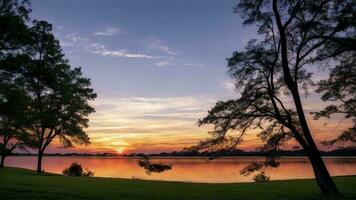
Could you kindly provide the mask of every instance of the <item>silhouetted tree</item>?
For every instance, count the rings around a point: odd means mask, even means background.
[[[89,101],[94,99],[96,95],[90,87],[91,84],[89,79],[83,77],[80,68],[71,68],[64,56],[61,50],[59,43],[52,34],[52,25],[44,21],[35,21],[34,26],[30,29],[32,44],[29,50],[31,57],[26,64],[16,70],[19,75],[17,79],[23,83],[25,91],[31,98],[31,112],[28,114],[31,119],[31,125],[28,129],[27,138],[23,138],[29,146],[38,150],[38,157],[37,172],[42,172],[42,161],[43,153],[51,142],[56,138],[66,147],[73,146],[72,142],[80,144],[89,144],[89,138],[82,128],[88,127],[88,115],[95,110],[89,105]]]
[[[244,51],[233,53],[232,57],[228,59],[229,74],[236,80],[236,88],[241,90],[241,96],[234,100],[220,101],[210,110],[207,116],[199,121],[199,125],[208,124],[214,124],[214,130],[211,138],[201,142],[195,147],[199,149],[209,148],[213,150],[234,148],[241,143],[244,136],[252,129],[260,130],[259,136],[265,143],[264,150],[268,152],[276,150],[290,139],[296,140],[306,153],[312,165],[318,186],[323,194],[338,194],[339,192],[328,171],[313,138],[305,116],[300,94],[300,90],[308,94],[308,85],[313,85],[311,69],[315,67],[320,61],[324,60],[322,55],[317,53],[329,42],[337,40],[335,38],[349,37],[349,32],[353,33],[355,30],[350,21],[354,20],[354,13],[355,3],[351,0],[292,0],[288,1],[282,0],[241,0],[235,8],[235,12],[239,13],[245,19],[244,24],[251,25],[257,25],[259,34],[264,36],[258,40],[251,40]],[[329,54],[328,58],[333,58]]]
[[[0,147],[1,159],[0,166],[3,168],[5,157],[11,154],[16,147],[21,147],[21,143],[20,138],[24,138],[25,132],[24,130],[26,122],[25,117],[25,110],[27,110],[28,98],[26,94],[21,87],[21,83],[15,82],[15,74],[13,73],[13,69],[22,64],[26,55],[25,49],[28,47],[30,38],[28,28],[26,24],[28,21],[28,14],[30,11],[28,1],[6,0],[1,0],[0,3],[0,139],[1,137]]]

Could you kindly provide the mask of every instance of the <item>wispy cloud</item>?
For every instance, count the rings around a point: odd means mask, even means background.
[[[177,56],[175,55],[179,55],[178,51],[172,50],[172,48],[165,44],[159,39],[155,37],[152,36],[147,39],[148,42],[147,43],[150,49],[155,49],[159,50],[167,54]]]
[[[195,67],[204,66],[204,64],[192,62],[189,60],[181,58],[181,55],[170,47],[162,42],[162,40],[152,36],[145,39],[145,41],[142,45],[149,47],[150,52],[153,50],[157,50],[166,54],[167,55],[157,55],[157,52],[152,51],[155,55],[144,53],[139,53],[130,51],[130,49],[111,49],[103,44],[98,42],[94,42],[95,39],[76,33],[70,33],[61,39],[61,45],[65,47],[78,47],[87,52],[98,55],[102,56],[113,57],[117,57],[137,59],[155,59],[156,61],[155,65],[159,67],[168,66],[180,66]],[[103,31],[93,33],[94,35],[103,36],[113,35],[126,32],[122,29],[110,27]]]
[[[214,99],[194,97],[190,96],[183,96],[181,97],[154,97],[150,98],[146,97],[107,98],[98,99],[92,103],[97,112],[90,116],[90,126],[87,130],[92,139],[93,147],[100,146],[100,143],[105,143],[105,145],[119,146],[126,151],[129,150],[142,151],[151,146],[158,145],[160,150],[166,150],[170,148],[178,149],[185,146],[186,147],[195,144],[198,140],[207,137],[206,133],[209,127],[198,127],[195,122],[200,118],[206,115],[206,111],[215,103]],[[189,137],[189,141],[185,140]]]
[[[157,62],[156,65],[160,67],[171,65],[171,62],[170,61],[162,60],[164,61]]]
[[[65,36],[63,40],[61,40],[61,45],[64,46],[75,46],[75,45],[79,46],[87,43],[88,41],[89,40],[85,37],[81,36],[77,33],[70,33]]]
[[[143,54],[137,53],[130,53],[125,50],[110,50],[106,48],[103,44],[97,43],[91,43],[93,44],[89,44],[87,49],[92,53],[95,54],[103,56],[119,57],[134,58],[153,59],[154,57],[150,55]]]
[[[106,30],[94,32],[93,35],[98,36],[110,36],[118,34],[125,34],[128,32],[125,30],[120,28],[114,27],[109,27],[105,29]]]
[[[204,64],[198,63],[185,63],[182,65],[190,67],[195,67],[193,66],[197,67],[204,66]]]

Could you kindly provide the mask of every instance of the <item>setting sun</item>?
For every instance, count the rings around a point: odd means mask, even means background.
[[[116,151],[118,154],[122,154],[124,151],[124,149],[116,149]]]

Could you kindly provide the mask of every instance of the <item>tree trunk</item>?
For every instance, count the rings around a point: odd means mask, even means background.
[[[40,149],[38,152],[38,156],[37,169],[37,173],[42,173],[42,163],[43,153]]]
[[[1,168],[4,167],[4,163],[6,155],[6,148],[8,141],[6,133],[3,137],[3,142],[1,143],[3,143],[1,147],[1,157],[0,166]]]
[[[307,153],[313,168],[315,176],[316,181],[323,195],[324,194],[339,194],[339,191],[329,173],[318,149],[312,136],[304,114],[302,105],[299,93],[297,83],[289,87],[292,93],[301,127],[308,145],[309,146],[305,149]]]
[[[305,117],[303,108],[299,93],[298,86],[298,80],[293,80],[290,71],[288,57],[287,38],[285,33],[286,29],[282,23],[281,17],[278,10],[277,0],[273,0],[272,5],[275,18],[279,32],[281,45],[281,53],[283,70],[284,80],[285,83],[291,91],[295,105],[298,116],[305,140],[306,144],[301,143],[301,144],[308,155],[314,171],[316,181],[323,195],[324,194],[340,194],[327,169],[318,149],[311,134]],[[305,141],[303,138],[301,140]]]
[[[4,167],[5,155],[3,154],[2,153],[1,158],[0,167],[3,168]]]
[[[307,151],[309,159],[312,165],[315,177],[315,179],[320,189],[322,194],[335,194],[333,195],[340,194],[340,193],[333,180],[329,173],[328,169],[327,169],[325,164],[318,149],[313,148],[309,148]]]

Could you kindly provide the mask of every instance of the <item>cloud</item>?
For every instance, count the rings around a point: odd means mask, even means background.
[[[153,98],[143,97],[111,98],[102,98],[92,102],[96,112],[90,116],[90,126],[86,131],[90,136],[92,140],[92,146],[97,147],[104,144],[110,146],[111,143],[115,144],[126,144],[120,146],[125,151],[130,150],[141,151],[151,146],[157,145],[162,150],[170,148],[178,149],[182,147],[178,144],[183,142],[186,147],[194,144],[200,139],[205,138],[209,127],[198,127],[195,122],[200,118],[205,116],[207,111],[215,102],[215,100],[189,96],[183,96],[181,97],[151,97]]]
[[[86,44],[88,41],[89,40],[85,37],[81,36],[77,33],[69,33],[71,34],[67,34],[61,42],[61,45],[64,46],[73,46],[78,45],[78,46]]]
[[[161,40],[155,37],[150,37],[146,40],[148,40],[148,44],[149,48],[154,49],[160,50],[161,51],[167,54],[176,56],[180,54],[177,51],[173,50],[168,46],[164,44]]]
[[[164,66],[171,65],[171,62],[167,61],[161,61],[155,64],[160,67]]]
[[[114,27],[110,27],[106,28],[106,29],[102,31],[94,32],[93,35],[98,36],[110,36],[118,34],[125,34],[128,32],[125,30],[120,28]]]
[[[178,129],[171,129],[168,127],[173,127],[180,126],[179,130],[183,130],[185,127],[180,125],[187,125],[187,127],[195,127],[195,121],[206,114],[205,111],[216,101],[206,99],[187,96],[185,97],[170,97],[166,98],[156,97],[152,98],[140,97],[116,98],[111,98],[99,99],[93,102],[93,106],[95,107],[97,112],[93,114],[93,116],[90,122],[95,124],[95,129],[113,129],[130,132],[145,133],[152,131],[161,132],[158,130],[173,131],[177,131]],[[164,117],[168,117],[165,120]],[[142,124],[139,126],[136,124]]]
[[[129,53],[125,50],[108,50],[103,44],[97,43],[91,43],[93,44],[89,44],[87,48],[89,52],[93,53],[94,54],[105,56],[118,57],[134,58],[153,59],[154,57],[149,55],[143,54],[133,53]]]
[[[204,64],[198,63],[193,63],[189,62],[191,63],[185,63],[182,65],[192,67],[196,66],[197,67],[204,66]]]
[[[128,53],[124,50],[118,50],[114,51],[106,50],[98,50],[93,53],[98,54],[104,56],[122,57],[133,58],[142,58],[151,59],[154,57],[144,54],[136,54]]]

